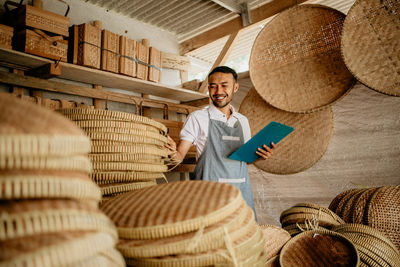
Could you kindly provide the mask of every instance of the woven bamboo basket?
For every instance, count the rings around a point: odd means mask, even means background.
[[[113,248],[105,251],[100,252],[93,256],[85,260],[78,262],[74,263],[74,267],[102,267],[100,266],[109,267],[125,267],[126,263],[120,252]]]
[[[279,261],[281,266],[358,266],[359,262],[359,255],[355,246],[351,241],[342,235],[332,231],[319,229],[319,230],[306,231],[296,236],[286,243],[281,252]]]
[[[333,104],[345,95],[355,83],[355,79],[347,69],[341,57],[340,44],[342,27],[345,15],[334,9],[325,6],[313,5],[299,5],[282,12],[278,15],[261,30],[254,43],[249,62],[250,76],[255,88],[264,100],[274,107],[291,112],[311,112]]]
[[[341,44],[341,49],[344,61],[348,68],[358,80],[367,86],[379,92],[395,96],[400,96],[400,65],[398,64],[400,51],[400,22],[398,18],[398,12],[400,8],[400,3],[396,0],[387,0],[383,1],[375,0],[367,1],[357,0],[349,11],[344,23]]]
[[[100,186],[103,197],[104,196],[116,195],[134,190],[156,185],[157,184],[155,180],[151,181],[142,182],[124,183],[115,183],[111,184],[103,185]]]
[[[98,185],[112,183],[124,183],[138,181],[142,181],[151,180],[159,178],[161,178],[165,179],[165,175],[163,173],[159,172],[134,172],[125,171],[103,172],[97,172],[95,171],[90,174],[91,177]]]
[[[265,242],[264,246],[266,259],[269,260],[276,258],[283,246],[288,242],[291,237],[289,233],[285,230],[282,228],[276,226],[270,225],[261,225],[261,228],[263,232],[264,236]]]
[[[248,118],[252,134],[255,134],[272,121],[276,121],[291,126],[295,129],[292,133],[279,143],[274,152],[274,156],[265,161],[256,161],[255,166],[267,172],[278,174],[288,174],[301,172],[313,166],[323,155],[327,149],[333,134],[333,113],[331,107],[317,112],[306,114],[299,114],[283,111],[275,108],[268,104],[262,99],[253,87],[244,99],[240,107],[240,112]]]

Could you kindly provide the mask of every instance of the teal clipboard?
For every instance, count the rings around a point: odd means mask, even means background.
[[[227,158],[240,161],[244,161],[248,163],[252,163],[260,157],[260,156],[256,154],[257,148],[261,148],[265,143],[269,148],[272,141],[275,145],[284,138],[294,130],[294,128],[274,121],[272,121],[255,135],[248,141],[240,147]]]

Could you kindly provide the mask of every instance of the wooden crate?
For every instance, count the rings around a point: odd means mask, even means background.
[[[18,30],[21,30],[29,27],[42,30],[56,35],[60,35],[68,37],[69,33],[68,29],[70,21],[69,18],[55,13],[44,10],[40,8],[29,5],[23,5],[19,7],[14,9],[7,13],[7,21]]]
[[[161,78],[161,65],[162,61],[161,56],[161,52],[155,48],[154,47],[150,47],[149,52],[149,65],[150,63],[149,71],[149,75],[148,80],[151,81],[156,82],[160,82]]]
[[[119,72],[119,35],[111,32],[107,30],[103,30],[102,32],[101,61],[101,69],[104,70],[117,73]]]
[[[148,67],[146,64],[148,64],[149,47],[137,42],[137,52],[136,57],[139,62],[138,61],[137,68],[137,72],[136,77],[143,80],[147,80],[148,76]],[[144,64],[141,63],[146,63]]]
[[[78,25],[74,25],[69,28],[68,51],[68,62],[74,64],[78,64],[78,55],[79,35],[79,27]]]
[[[124,36],[120,36],[120,47],[119,54],[120,52],[119,65],[119,73],[129,76],[134,77],[136,77],[136,74],[137,64],[134,59],[136,58],[136,56],[137,42]]]
[[[13,28],[5,25],[0,24],[0,47],[10,49],[12,49],[12,42],[13,32]]]
[[[60,60],[66,62],[67,60],[68,41],[62,39],[62,36],[55,36],[51,37],[47,36],[41,31],[34,31],[27,29],[20,31],[16,32],[14,38],[14,49],[20,51],[56,60]]]
[[[77,64],[85,66],[100,69],[101,61],[100,62],[101,54],[101,28],[92,25],[87,23],[79,25],[78,33],[78,55]]]

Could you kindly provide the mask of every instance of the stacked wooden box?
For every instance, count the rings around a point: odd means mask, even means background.
[[[0,24],[0,47],[10,49],[12,49],[12,42],[13,32],[13,28],[5,25]]]
[[[62,61],[67,61],[68,41],[63,39],[69,36],[68,28],[69,24],[69,18],[58,14],[43,10],[40,6],[20,5],[13,2],[6,2],[7,20],[15,29],[15,31],[13,43],[14,49],[31,54]],[[8,5],[13,5],[18,7],[10,11]]]

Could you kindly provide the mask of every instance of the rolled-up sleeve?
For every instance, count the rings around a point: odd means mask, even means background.
[[[184,124],[180,133],[180,139],[183,140],[188,141],[193,144],[194,142],[195,144],[196,137],[199,130],[199,125],[194,115],[192,114],[188,116],[187,119]]]

